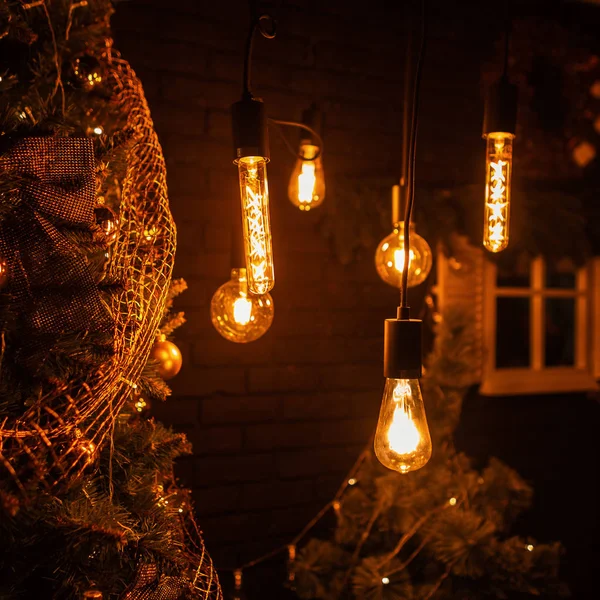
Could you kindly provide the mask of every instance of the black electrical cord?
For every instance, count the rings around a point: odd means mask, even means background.
[[[426,0],[422,0],[421,39],[415,76],[413,94],[412,114],[409,155],[407,179],[407,198],[404,223],[404,266],[402,274],[401,297],[400,306],[402,318],[408,318],[409,308],[407,303],[408,275],[410,255],[410,225],[414,202],[415,182],[416,146],[418,126],[418,108],[424,58],[426,48],[427,26],[427,13]]]
[[[252,0],[250,2],[250,18],[251,22],[245,46],[245,51],[243,77],[243,99],[252,99],[253,97],[251,90],[251,63],[254,35],[257,29],[265,39],[273,39],[276,35],[276,21],[271,15],[267,14],[257,15],[255,4]],[[270,25],[270,29],[266,28]]]
[[[296,157],[308,162],[311,161],[315,161],[322,156],[324,148],[324,143],[322,138],[316,130],[302,123],[292,121],[278,120],[269,118],[268,121],[278,126],[277,130],[289,151]],[[306,158],[296,151],[283,132],[282,128],[284,126],[300,128],[309,132],[317,142],[318,150],[313,158]]]
[[[509,56],[510,50],[510,43],[512,30],[512,26],[511,11],[507,5],[507,11],[505,28],[504,47],[504,57],[503,72],[503,76],[505,79],[508,75]]]

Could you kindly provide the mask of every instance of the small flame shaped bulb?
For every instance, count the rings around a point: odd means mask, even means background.
[[[293,204],[303,211],[308,211],[321,205],[325,197],[325,182],[322,162],[319,146],[309,143],[302,143],[297,161],[288,186],[288,197]]]
[[[269,194],[266,165],[269,159],[266,120],[263,103],[258,99],[246,96],[232,106],[232,123],[234,147],[234,162],[238,165],[242,216],[245,259],[249,292],[259,295],[266,294],[274,287],[274,270],[269,205]]]
[[[380,462],[389,469],[404,473],[421,468],[429,461],[432,453],[432,445],[422,396],[418,380],[421,375],[421,321],[403,318],[385,320],[384,341],[384,374],[386,380],[374,444],[375,453]]]

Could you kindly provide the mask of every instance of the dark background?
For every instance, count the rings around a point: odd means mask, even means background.
[[[372,177],[390,187],[398,178],[401,153],[404,47],[415,2],[281,1],[272,7],[280,25],[276,40],[256,39],[253,78],[254,92],[264,99],[271,117],[297,120],[314,100],[325,110],[327,198],[324,207],[304,215],[287,200],[287,182],[295,160],[273,133],[269,169],[276,268],[275,320],[268,334],[250,345],[236,345],[221,339],[210,323],[210,296],[229,278],[232,204],[238,194],[236,171],[232,159],[229,107],[240,95],[243,46],[248,25],[245,1],[137,0],[119,3],[114,20],[115,44],[142,78],[167,162],[171,207],[179,230],[175,274],[185,278],[190,289],[176,302],[189,321],[176,335],[185,360],[181,374],[171,382],[174,396],[153,411],[158,418],[187,433],[194,446],[194,456],[181,462],[180,477],[194,492],[199,520],[218,569],[233,567],[289,541],[332,496],[374,429],[381,396],[382,320],[394,314],[398,293],[378,280],[373,263],[375,244],[390,231],[384,219],[375,234],[359,242],[349,265],[340,263],[340,250],[326,233],[344,221],[348,212],[370,208],[340,194],[343,182]],[[544,541],[561,539],[568,549],[564,569],[576,599],[597,598],[600,589],[592,569],[598,560],[597,484],[599,407],[596,398],[581,396],[482,398],[473,393],[466,401],[456,443],[482,464],[488,455],[496,455],[514,467],[536,487],[535,506],[519,524],[519,531]],[[422,91],[417,177],[431,186],[446,187],[482,182],[484,146],[481,137],[483,65],[493,59],[499,28],[491,3],[445,3],[432,1],[430,37]],[[531,15],[565,17],[557,3],[524,3],[519,9]],[[258,597],[269,598],[265,582]],[[279,578],[271,573],[270,590]]]

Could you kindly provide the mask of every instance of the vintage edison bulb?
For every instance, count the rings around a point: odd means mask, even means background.
[[[274,287],[274,271],[270,222],[268,185],[266,167],[266,160],[262,157],[242,157],[238,161],[243,223],[244,246],[247,274],[247,281],[250,292],[258,295],[265,294]]]
[[[394,228],[393,232],[380,242],[375,253],[375,264],[378,274],[385,283],[398,288],[402,286],[402,275],[404,268],[404,222],[399,222]],[[413,287],[423,283],[431,271],[432,265],[432,251],[426,240],[415,232],[414,224],[410,225],[410,242],[408,286]]]
[[[386,380],[374,444],[375,453],[380,462],[389,469],[404,473],[423,467],[431,457],[432,445],[426,418],[423,401],[418,379],[396,379],[388,378]]]
[[[288,191],[288,195],[291,202],[301,210],[306,211],[321,205],[325,197],[325,182],[322,161],[320,157],[313,159],[319,151],[319,147],[312,144],[302,144],[300,148],[299,156],[289,182]]]
[[[486,178],[483,241],[484,247],[491,252],[500,252],[508,246],[509,238],[509,228],[512,170],[512,149],[514,134],[502,132],[487,133],[486,164]]]
[[[270,294],[254,295],[249,292],[245,268],[231,269],[231,279],[219,288],[212,297],[211,306],[211,317],[214,327],[225,339],[238,343],[244,343],[251,342],[261,337],[270,328],[274,314],[274,305]]]

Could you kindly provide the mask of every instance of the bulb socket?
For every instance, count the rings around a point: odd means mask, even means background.
[[[515,134],[516,130],[517,111],[518,93],[517,86],[509,82],[507,76],[503,76],[489,88],[486,98],[483,126],[483,137],[485,138],[489,134],[495,132],[503,132]]]
[[[386,319],[384,323],[384,377],[396,379],[419,379],[422,375],[422,321],[415,319]]]
[[[310,107],[302,112],[302,118],[301,122],[305,125],[320,133],[322,122],[322,113],[316,103],[312,103]],[[318,145],[317,140],[315,140],[310,132],[304,129],[300,129],[300,144],[305,144]]]
[[[231,106],[234,162],[244,157],[259,156],[269,160],[269,147],[267,122],[264,104],[259,98],[244,98]]]

